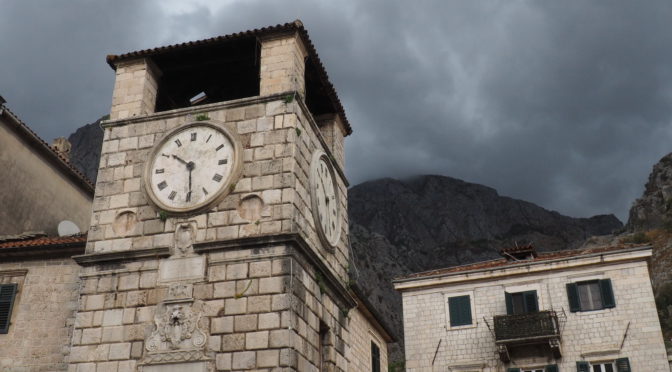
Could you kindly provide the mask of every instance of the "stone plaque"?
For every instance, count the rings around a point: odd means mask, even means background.
[[[170,282],[188,280],[200,280],[205,278],[205,272],[206,260],[205,256],[191,256],[193,257],[172,258],[162,260],[159,265],[159,282]]]
[[[157,365],[148,365],[142,366],[142,372],[208,372],[208,362],[191,362],[189,363],[161,364]]]

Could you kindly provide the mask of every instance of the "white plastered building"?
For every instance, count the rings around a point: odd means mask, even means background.
[[[415,274],[394,280],[395,288],[402,293],[406,362],[407,371],[506,372],[647,372],[670,371],[649,275],[648,260],[651,256],[651,247],[615,246],[537,254],[530,245],[502,251],[502,259]]]

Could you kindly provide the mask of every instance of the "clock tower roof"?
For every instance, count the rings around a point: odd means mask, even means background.
[[[352,133],[352,128],[346,116],[345,111],[334,87],[330,81],[328,75],[302,22],[298,19],[292,22],[234,33],[200,40],[135,51],[117,55],[113,54],[107,56],[106,61],[115,71],[120,63],[140,58],[148,58],[160,67],[170,60],[178,61],[182,63],[186,56],[208,49],[251,39],[267,38],[284,34],[297,33],[304,45],[308,54],[306,62],[306,84],[313,84],[315,89],[312,89],[316,97],[311,100],[322,106],[321,110],[336,112],[342,119],[346,136]]]

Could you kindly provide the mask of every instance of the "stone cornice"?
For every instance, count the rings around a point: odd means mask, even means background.
[[[110,252],[92,253],[74,256],[72,258],[80,265],[85,266],[103,263],[108,263],[114,261],[123,261],[152,258],[161,258],[170,256],[170,251],[168,247],[160,247],[156,248],[137,250],[116,251]]]
[[[180,108],[127,118],[111,120],[106,120],[101,122],[102,128],[107,128],[148,121],[172,118],[187,115],[196,115],[201,113],[205,113],[217,110],[227,109],[280,100],[284,100],[289,95],[293,95],[294,92],[281,93],[263,96],[257,96],[249,97],[233,100],[218,102],[191,107]]]

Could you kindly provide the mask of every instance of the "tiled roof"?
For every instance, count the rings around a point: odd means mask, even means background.
[[[77,235],[58,237],[41,237],[22,240],[4,242],[0,243],[0,250],[12,248],[31,247],[60,246],[80,245],[85,245],[87,238],[87,234],[77,234]]]
[[[508,260],[503,258],[495,260],[479,262],[471,264],[446,268],[411,274],[403,277],[395,278],[395,281],[402,280],[415,279],[455,274],[476,270],[501,269],[506,267],[528,263],[539,263],[546,261],[569,258],[573,258],[590,255],[617,251],[635,247],[631,245],[615,245],[611,246],[606,246],[582,249],[567,250],[550,252],[543,253],[539,253],[537,257],[526,260]]]
[[[106,59],[110,66],[115,70],[117,62],[143,57],[147,57],[177,50],[212,45],[246,37],[258,37],[287,32],[298,32],[307,49],[310,59],[316,67],[319,76],[329,97],[342,119],[346,128],[347,135],[352,134],[352,129],[336,91],[329,79],[328,75],[306,30],[299,19],[293,22],[255,29],[212,38],[165,46],[131,52],[119,55],[108,55]]]
[[[43,154],[59,166],[77,183],[89,194],[93,196],[94,190],[94,186],[92,182],[86,178],[86,176],[73,166],[70,162],[36,134],[30,127],[20,120],[17,115],[10,111],[5,105],[0,106],[0,116],[6,113],[9,118],[14,122],[16,131],[37,148]]]

